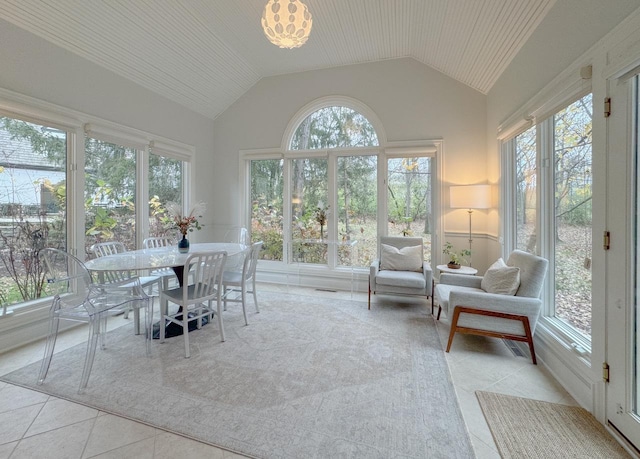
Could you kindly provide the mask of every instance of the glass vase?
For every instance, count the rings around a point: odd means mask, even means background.
[[[182,239],[178,242],[178,251],[181,253],[188,253],[189,251],[189,240],[185,237],[187,236],[183,234],[183,235]]]

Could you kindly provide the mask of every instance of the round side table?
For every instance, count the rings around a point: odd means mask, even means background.
[[[461,266],[460,268],[456,269],[449,268],[446,264],[441,265],[437,265],[437,269],[442,273],[443,272],[454,274],[475,275],[477,274],[478,270],[474,268],[467,266]]]

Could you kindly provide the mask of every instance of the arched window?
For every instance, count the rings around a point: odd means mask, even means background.
[[[334,274],[321,279],[315,274],[329,270],[342,270],[353,273],[355,268],[364,273],[377,254],[378,234],[422,236],[425,242],[425,253],[429,260],[433,233],[432,192],[433,162],[441,143],[435,141],[387,142],[381,123],[374,112],[357,100],[341,96],[330,96],[316,100],[301,108],[291,119],[284,133],[280,149],[247,151],[243,153],[246,164],[247,214],[252,240],[264,242],[263,259],[293,265],[287,270],[299,276],[309,276],[310,282],[331,282],[331,286],[350,286],[350,276]]]
[[[329,106],[313,112],[302,121],[297,128],[288,147],[292,150],[329,149],[355,147],[370,147],[379,145],[377,133],[369,120],[360,113],[350,108],[342,106]]]

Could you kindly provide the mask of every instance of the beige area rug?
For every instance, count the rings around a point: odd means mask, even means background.
[[[515,458],[519,459],[534,458],[600,458],[604,459],[629,458],[628,454],[593,416],[583,408],[552,403],[493,393],[477,391],[476,395],[502,457],[506,459]]]
[[[80,345],[55,355],[44,386],[35,385],[39,362],[1,377],[2,381],[17,384],[174,432],[245,455],[263,458],[467,458],[474,457],[430,310],[425,304],[377,304],[368,312],[367,303],[265,292],[259,295],[261,314],[249,313],[249,326],[245,326],[239,305],[230,306],[224,316],[227,341],[220,342],[217,321],[191,333],[191,359],[184,359],[183,337],[170,338],[163,344],[153,341],[151,358],[145,356],[143,339],[128,325],[107,334],[108,349],[98,352],[85,395],[76,394],[86,346]]]

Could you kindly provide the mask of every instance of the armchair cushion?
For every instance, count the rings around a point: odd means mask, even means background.
[[[474,292],[482,294],[487,294],[479,286],[475,287],[468,286],[464,286],[452,284],[443,284],[442,281],[438,285],[437,283],[434,293],[434,300],[441,308],[445,310],[448,316],[451,315],[449,307],[449,302],[450,296],[452,291]],[[450,275],[454,277],[458,275]]]
[[[481,284],[481,288],[488,293],[507,295],[515,295],[520,285],[520,269],[514,266],[512,267],[506,265],[501,257],[494,264],[489,267],[482,279]]]
[[[423,259],[423,249],[421,245],[417,246],[410,246],[399,248],[385,244],[381,244],[381,251],[380,270],[409,271],[417,272],[422,271]]]
[[[401,288],[421,289],[425,289],[426,283],[425,277],[422,272],[404,271],[380,270],[376,277],[376,283],[380,285],[391,286]]]
[[[478,292],[463,291],[459,286],[450,292],[447,308],[448,316],[452,316],[453,309],[457,306],[463,306],[474,309],[524,316],[528,316],[531,332],[535,330],[543,302],[537,298],[520,297],[486,293],[482,291]],[[481,330],[489,330],[502,333],[524,336],[525,332],[521,322],[495,317],[461,314],[458,326]]]

